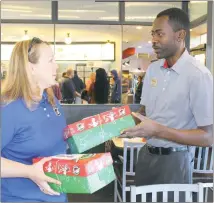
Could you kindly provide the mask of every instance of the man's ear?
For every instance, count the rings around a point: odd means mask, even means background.
[[[179,30],[177,33],[177,40],[178,42],[185,41],[186,36],[187,34],[185,30]]]

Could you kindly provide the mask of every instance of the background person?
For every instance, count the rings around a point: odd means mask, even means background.
[[[96,79],[94,87],[95,101],[96,104],[104,104],[108,103],[109,87],[109,82],[107,78],[107,74],[105,70],[106,69],[100,68],[96,70]]]
[[[67,77],[62,84],[62,92],[63,102],[66,103],[71,104],[75,103],[75,98],[77,97],[81,97],[81,96],[76,90],[76,88],[74,84],[72,79],[74,74],[72,68],[68,68],[68,69],[66,73],[66,77]]]
[[[121,103],[121,81],[116,70],[112,70],[111,73],[112,79],[113,77],[114,83],[112,89],[111,99],[111,103]]]
[[[76,93],[77,91],[81,96],[81,93],[85,87],[85,85],[81,79],[79,77],[76,70],[74,70],[74,75],[72,79],[76,89]],[[81,104],[81,99],[78,95],[77,97],[76,95],[75,104]]]

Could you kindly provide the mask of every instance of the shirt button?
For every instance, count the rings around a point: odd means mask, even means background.
[[[44,111],[46,111],[46,108],[44,108]]]
[[[47,113],[47,117],[50,117],[49,113],[48,115]]]

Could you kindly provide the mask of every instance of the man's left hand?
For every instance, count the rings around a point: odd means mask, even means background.
[[[121,138],[125,138],[142,137],[149,137],[156,136],[158,132],[161,125],[158,123],[138,113],[134,113],[134,112],[132,113],[133,117],[134,117],[141,120],[141,122],[139,124],[132,128],[127,129],[122,132],[120,136]]]

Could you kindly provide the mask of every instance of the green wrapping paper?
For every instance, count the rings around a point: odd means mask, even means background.
[[[61,155],[54,157],[49,161],[44,164],[43,169],[46,175],[60,181],[62,185],[58,185],[50,183],[50,187],[54,190],[61,193],[86,194],[91,194],[102,188],[110,183],[115,179],[115,175],[112,163],[113,163],[110,153],[102,153],[100,154],[93,154],[71,155]],[[34,163],[38,161],[42,158],[34,159]]]
[[[122,130],[135,126],[135,123],[131,115],[131,112],[129,106],[124,106],[122,107],[116,108],[112,110],[87,118],[73,124],[67,126],[64,131],[64,137],[68,144],[70,148],[72,153],[81,153],[88,150],[113,138],[119,136]]]

